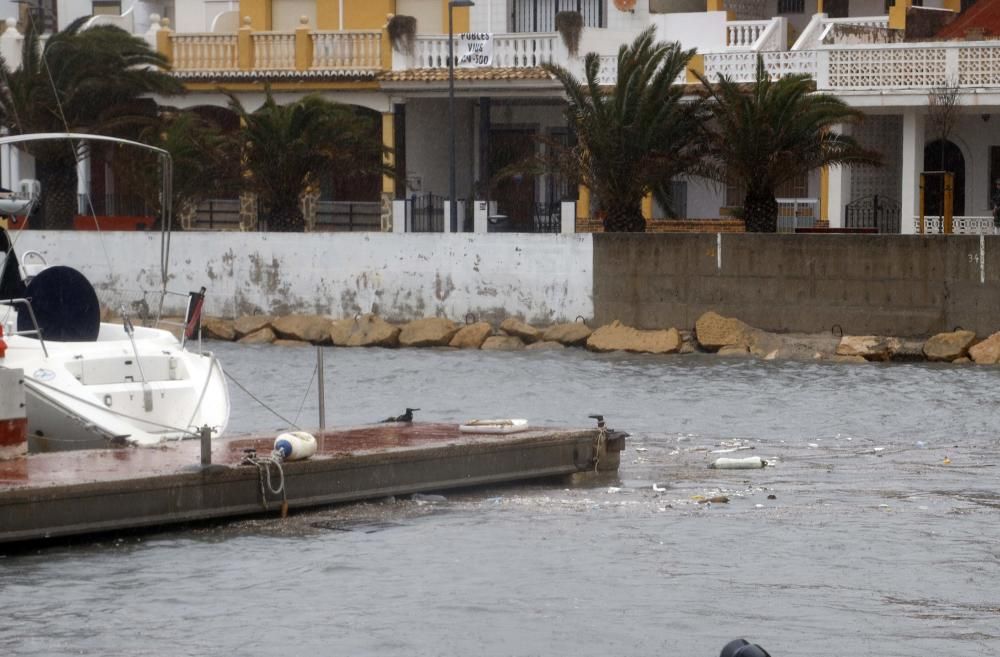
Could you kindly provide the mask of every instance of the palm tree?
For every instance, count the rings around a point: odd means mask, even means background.
[[[604,228],[610,232],[641,232],[646,229],[640,206],[644,196],[666,186],[672,178],[690,171],[699,158],[699,136],[703,114],[700,101],[683,101],[683,86],[673,84],[685,70],[695,50],[682,50],[677,43],[655,42],[655,26],[645,29],[631,44],[621,46],[618,55],[617,84],[606,93],[598,80],[600,56],[590,52],[584,58],[585,82],[578,81],[568,70],[556,65],[544,66],[562,85],[568,99],[567,117],[576,140],[575,145],[561,150],[556,146],[555,156],[549,158],[550,167],[563,172],[573,181],[582,182],[594,193],[605,213]]]
[[[854,138],[831,131],[835,125],[857,123],[863,115],[832,95],[813,93],[813,82],[805,75],[790,75],[773,81],[765,69],[762,57],[758,56],[755,80],[748,85],[742,85],[721,74],[714,85],[704,76],[699,76],[714,121],[709,130],[706,174],[720,181],[744,185],[746,190],[743,212],[747,232],[776,232],[778,207],[774,191],[783,183],[822,166],[881,165],[879,153],[864,149]]]
[[[176,219],[192,214],[199,203],[210,198],[230,198],[239,185],[239,155],[235,150],[233,141],[215,121],[201,116],[194,110],[182,111],[164,109],[154,124],[143,127],[134,137],[140,141],[166,150],[171,156],[173,174],[171,188],[174,220],[173,227],[178,230],[183,225]],[[160,205],[161,185],[160,158],[150,153],[142,153],[112,158],[112,167],[116,181],[121,183],[151,207]]]
[[[34,23],[29,23],[23,41],[20,67],[13,70],[0,58],[0,122],[13,134],[72,131],[102,133],[110,132],[127,121],[124,117],[151,106],[138,102],[142,95],[150,93],[166,94],[181,93],[183,86],[165,71],[167,60],[144,41],[116,27],[102,25],[83,30],[85,17],[73,22],[63,30],[50,35],[42,47]],[[38,228],[70,228],[77,209],[76,199],[78,147],[64,142],[39,142],[26,148],[35,159],[36,175],[43,188],[43,202],[36,219]]]
[[[339,171],[383,173],[382,156],[384,150],[378,140],[376,120],[349,106],[332,102],[313,94],[286,105],[278,105],[267,88],[264,105],[250,113],[234,95],[229,94],[231,108],[240,119],[242,128],[237,134],[246,190],[256,194],[260,210],[266,218],[269,230],[281,232],[304,231],[305,224],[299,201],[301,195],[308,187],[316,185],[326,175]]]

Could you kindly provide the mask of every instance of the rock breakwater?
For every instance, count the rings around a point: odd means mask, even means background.
[[[981,338],[972,332],[960,329],[919,339],[892,336],[773,333],[756,328],[738,319],[706,311],[691,329],[672,327],[641,329],[616,321],[593,329],[582,321],[535,327],[517,318],[507,318],[498,326],[475,320],[461,324],[445,318],[424,318],[396,325],[370,313],[343,320],[320,315],[244,316],[236,319],[204,318],[203,337],[249,344],[272,344],[284,346],[325,345],[344,347],[420,348],[435,347],[510,351],[582,348],[597,352],[621,351],[656,354],[712,353],[721,357],[848,362],[924,361],[992,365],[1000,363],[1000,332]]]

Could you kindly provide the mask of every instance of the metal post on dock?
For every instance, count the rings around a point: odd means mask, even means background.
[[[323,346],[317,346],[317,371],[319,411],[319,429],[325,429],[325,395],[324,372],[324,361]]]
[[[211,464],[211,428],[205,424],[200,430],[201,464],[206,466]]]

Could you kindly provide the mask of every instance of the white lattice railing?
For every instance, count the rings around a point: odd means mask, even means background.
[[[520,33],[495,35],[493,41],[493,68],[525,68],[536,67],[546,63],[566,64],[557,45],[559,37],[554,33]],[[415,39],[412,66],[407,66],[408,62],[394,58],[394,70],[409,68],[448,68],[448,36],[422,36]],[[457,37],[453,39],[455,56],[459,53],[459,41]]]
[[[173,34],[170,37],[173,52],[172,63],[174,71],[181,71],[232,70],[238,68],[238,53],[237,36],[233,34],[191,33]]]
[[[992,216],[955,216],[952,222],[952,234],[984,234],[991,235],[996,232]],[[924,234],[941,234],[943,230],[943,217],[924,217]],[[913,217],[914,233],[920,233],[920,217]]]
[[[279,32],[252,32],[254,60],[254,70],[290,70],[295,68],[295,32]]]
[[[712,53],[704,55],[704,74],[708,80],[713,81],[721,74],[734,81],[743,82],[751,81],[755,78],[758,53],[763,57],[765,67],[773,79],[792,74],[804,74],[815,77],[817,73],[818,60],[816,51],[779,51],[777,52],[764,52]]]
[[[381,67],[381,33],[377,31],[335,32],[322,31],[310,33],[313,45],[312,69],[377,69]]]
[[[827,77],[818,79],[818,87],[833,90],[866,89],[928,89],[956,84],[960,87],[974,87],[995,86],[1000,84],[1000,42],[950,42],[926,44],[890,44],[875,48],[860,46],[829,51],[829,61],[826,72]]]

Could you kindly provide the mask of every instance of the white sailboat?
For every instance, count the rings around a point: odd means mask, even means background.
[[[224,433],[230,409],[227,382],[221,366],[212,353],[189,349],[197,335],[203,294],[192,294],[184,336],[179,340],[170,331],[157,327],[134,326],[126,314],[120,323],[102,322],[96,291],[81,273],[64,265],[50,265],[30,251],[18,262],[15,251],[16,242],[0,227],[0,326],[7,346],[0,358],[0,367],[24,371],[29,452],[102,447],[127,444],[147,446],[198,435],[202,427],[209,427],[214,437]],[[160,156],[163,175],[162,295],[167,294],[166,285],[169,254],[171,162],[167,151],[136,142],[97,135],[57,133],[0,137],[0,145],[52,139],[112,142],[153,151]],[[27,184],[18,192],[0,199],[0,212],[7,215],[24,214],[37,199],[37,185]]]

